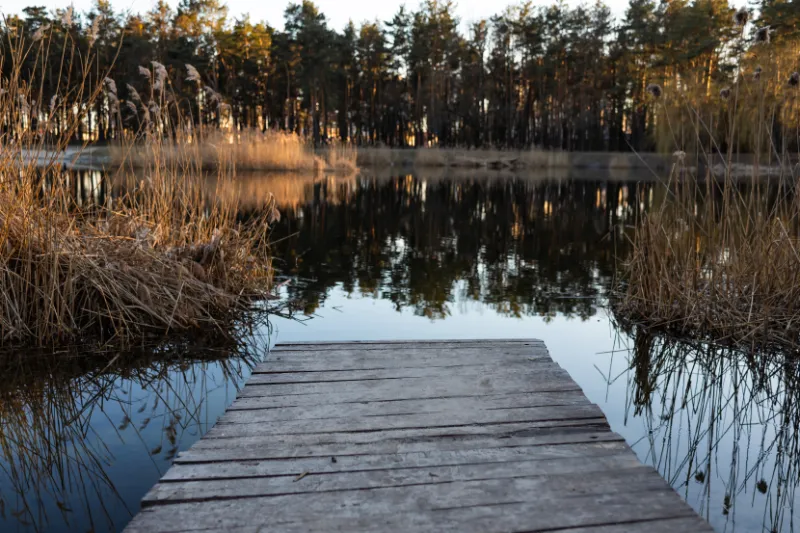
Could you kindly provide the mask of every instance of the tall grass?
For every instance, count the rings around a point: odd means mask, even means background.
[[[351,173],[356,171],[356,148],[343,144],[334,144],[317,154],[309,142],[296,134],[270,130],[263,132],[256,129],[225,131],[215,128],[199,128],[189,133],[179,130],[172,142],[162,145],[158,154],[154,154],[145,143],[111,147],[111,161],[117,166],[143,167],[158,161],[174,164],[191,161],[203,169],[215,169],[222,168],[249,171],[325,172],[342,173]]]
[[[270,287],[272,272],[267,242],[269,224],[276,216],[274,205],[268,205],[247,222],[237,220],[237,199],[229,195],[218,198],[207,190],[201,172],[202,162],[190,152],[178,158],[169,156],[170,142],[163,127],[170,116],[153,113],[133,142],[152,156],[142,173],[131,174],[125,160],[114,177],[115,193],[102,205],[82,206],[75,200],[71,176],[62,169],[60,155],[97,102],[108,107],[112,116],[120,117],[115,84],[107,80],[93,87],[88,82],[93,58],[65,53],[64,65],[42,66],[50,36],[31,43],[6,32],[10,40],[1,44],[9,77],[0,82],[0,116],[4,122],[0,137],[0,343],[55,344],[94,340],[129,343],[153,334],[202,329],[226,333],[229,323],[238,321]],[[84,82],[68,84],[76,89],[57,94],[48,104],[43,104],[45,77],[26,70],[31,58],[42,71],[82,72]],[[220,188],[233,178],[233,168],[223,165],[215,168]],[[67,50],[70,45],[70,34],[64,35]]]
[[[790,149],[800,142],[793,119],[787,118],[787,110],[794,109],[798,89],[794,77],[767,65],[754,76],[741,61],[736,84],[720,89],[716,104],[708,109],[690,107],[685,95],[667,90],[653,103],[660,108],[660,125],[671,134],[676,159],[666,183],[670,199],[640,219],[633,233],[633,251],[624,261],[614,309],[623,321],[669,330],[680,335],[742,346],[797,348],[800,343],[800,200],[797,194],[797,175]],[[755,149],[750,178],[743,181],[734,164],[736,146]],[[706,161],[709,171],[705,176],[693,174],[686,165],[690,160]],[[763,177],[758,162],[778,162],[779,170]],[[766,98],[767,87],[782,91],[779,98]],[[687,124],[694,126],[690,143],[687,139]],[[675,118],[681,112],[688,118],[682,122]],[[710,171],[716,164],[718,176]],[[684,153],[690,147],[695,153]],[[710,126],[723,122],[719,128]]]

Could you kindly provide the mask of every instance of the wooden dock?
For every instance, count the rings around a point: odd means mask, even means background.
[[[574,381],[550,358],[543,342],[535,340],[495,340],[281,344],[272,351],[270,360],[259,365],[233,405],[204,438],[176,458],[175,464],[143,499],[143,508],[126,529],[130,533],[177,531],[304,532],[320,531],[485,532],[567,531],[577,533],[626,533],[709,532],[713,531],[651,467],[642,465],[621,437],[611,431],[601,410],[587,399]]]

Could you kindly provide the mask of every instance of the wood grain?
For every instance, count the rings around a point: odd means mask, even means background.
[[[173,531],[313,532],[334,531],[485,532],[560,531],[578,533],[622,533],[711,532],[710,528],[651,467],[642,465],[621,437],[611,431],[600,408],[588,401],[570,376],[551,360],[542,341],[508,339],[455,341],[382,341],[281,344],[275,347],[268,361],[260,364],[239,397],[202,440],[178,455],[173,466],[143,500],[143,508],[125,531],[147,533]]]

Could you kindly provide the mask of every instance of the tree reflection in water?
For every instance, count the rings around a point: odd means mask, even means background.
[[[534,178],[468,179],[423,178],[403,176],[391,178],[358,178],[354,181],[330,180],[314,181],[294,190],[295,197],[278,196],[286,219],[276,248],[277,267],[309,282],[289,289],[297,300],[306,302],[305,311],[310,314],[317,310],[332,287],[392,301],[397,309],[410,308],[418,315],[439,319],[450,315],[454,305],[479,302],[504,315],[553,317],[559,314],[587,319],[597,313],[614,279],[616,255],[624,254],[628,241],[622,234],[642,210],[649,207],[660,190],[659,184],[586,179],[565,181]]]
[[[0,442],[0,530],[93,531],[119,530],[130,519],[143,495],[167,469],[173,457],[205,433],[234,397],[254,361],[253,350],[235,346],[200,349],[197,344],[175,343],[165,348],[124,353],[81,353],[77,350],[44,356],[32,353],[4,354],[0,361]]]
[[[800,377],[797,360],[780,354],[750,353],[707,344],[689,343],[669,337],[655,335],[640,328],[630,333],[631,343],[628,378],[628,424],[635,418],[642,419],[647,430],[644,439],[632,445],[641,458],[655,467],[718,531],[731,530],[734,523],[738,531],[794,531],[793,508],[800,476],[798,429],[800,422]],[[750,511],[763,507],[763,518]]]

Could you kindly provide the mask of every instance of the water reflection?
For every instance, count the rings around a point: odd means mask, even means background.
[[[232,399],[255,359],[233,346],[199,350],[195,344],[177,343],[164,348],[126,353],[81,353],[74,351],[47,355],[30,354],[4,354],[0,361],[0,370],[4,378],[0,384],[0,531],[120,531],[138,509],[141,497],[167,469],[176,453],[186,448],[208,430]]]
[[[274,194],[284,218],[272,237],[277,269],[292,282],[281,290],[312,320],[281,323],[281,340],[396,338],[542,337],[552,353],[605,412],[614,430],[621,432],[643,460],[652,464],[719,531],[791,531],[798,480],[797,365],[780,357],[754,357],[621,329],[607,319],[606,304],[615,280],[617,261],[628,253],[630,228],[641,215],[669,198],[664,186],[656,180],[629,181],[605,176],[507,176],[473,173],[456,178],[449,175],[355,176],[344,177],[240,175],[233,188],[220,191],[241,198],[243,216],[262,207]],[[209,428],[234,397],[237,385],[248,375],[253,351],[225,348],[218,351],[174,345],[169,350],[73,357],[32,358],[26,354],[0,361],[6,379],[0,385],[0,530],[120,530],[138,508],[140,499],[166,469],[177,450],[185,449]],[[92,187],[88,177],[86,203],[108,201],[106,190]],[[621,347],[628,355],[613,353],[603,375],[595,370],[600,354]]]
[[[627,414],[643,421],[647,433],[633,446],[639,455],[649,462],[704,516],[719,530],[730,530],[735,526],[741,531],[794,531],[793,508],[800,479],[798,429],[800,421],[800,376],[797,362],[778,355],[761,354],[757,356],[705,344],[694,344],[663,336],[655,336],[641,329],[631,333],[630,372],[625,374],[629,392]]]
[[[558,314],[586,319],[596,314],[614,278],[616,255],[624,254],[629,241],[622,234],[641,212],[651,206],[660,188],[657,183],[623,183],[611,181],[560,181],[532,179],[478,180],[431,180],[404,176],[389,179],[361,178],[354,182],[323,180],[308,183],[292,198],[278,196],[286,220],[282,229],[285,239],[275,247],[284,270],[309,282],[291,289],[297,298],[306,302],[306,312],[314,313],[332,287],[340,285],[348,292],[390,300],[398,310],[411,307],[416,314],[434,319],[447,317],[458,302],[481,302],[497,312],[513,317],[532,315],[552,317]]]

